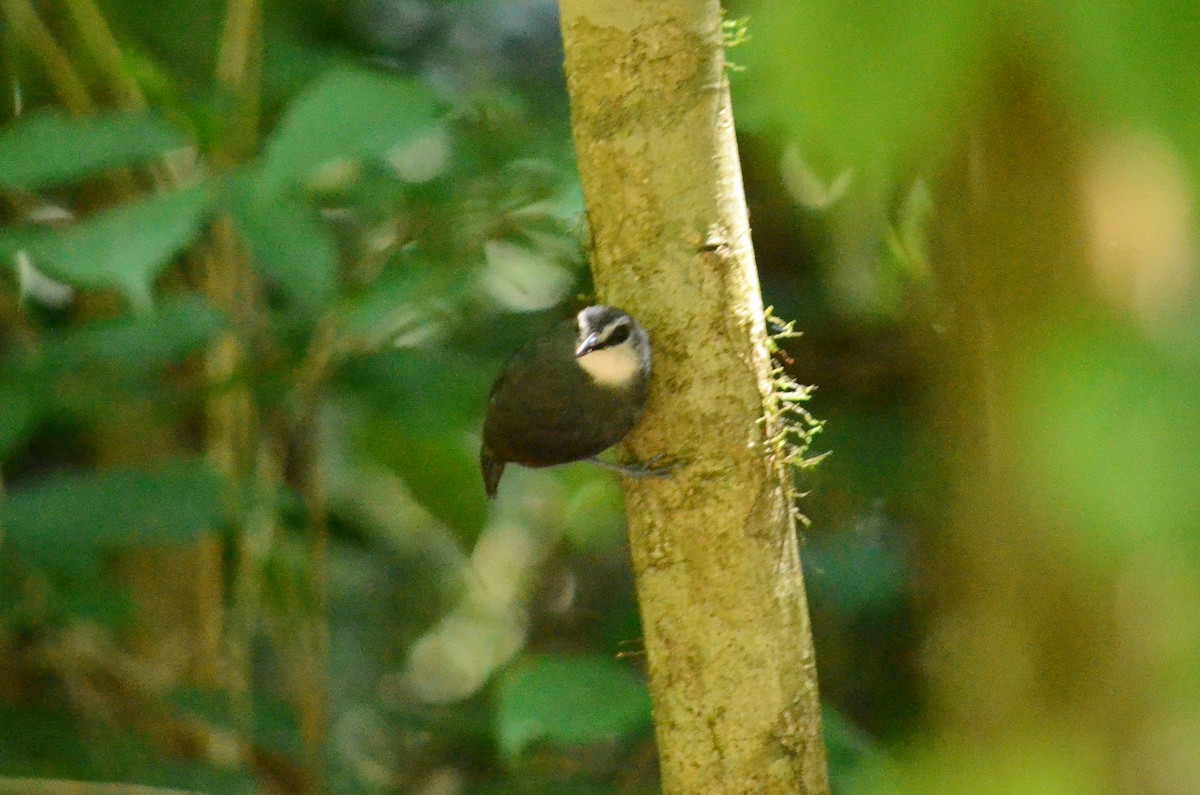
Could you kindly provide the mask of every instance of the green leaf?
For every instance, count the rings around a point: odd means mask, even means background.
[[[560,748],[623,736],[650,726],[650,698],[642,680],[625,665],[611,658],[591,656],[544,656],[531,658],[509,670],[498,685],[495,714],[495,731],[501,751],[512,759],[533,742],[544,741]]]
[[[380,156],[431,126],[439,115],[439,103],[424,89],[409,79],[358,70],[340,70],[323,77],[288,109],[267,146],[264,157],[263,188],[273,193],[292,181],[301,181],[317,169],[339,160],[356,160]]]
[[[1200,91],[1200,70],[1195,69],[1195,55],[1200,46],[1200,6],[1159,0],[1131,3],[1120,0],[1071,0],[1055,4],[1053,33],[1066,69],[1089,108],[1098,108],[1122,127],[1151,128],[1167,134],[1189,159],[1193,176],[1200,175],[1200,119],[1194,99]]]
[[[373,456],[402,478],[412,495],[430,514],[453,530],[468,544],[473,544],[487,519],[488,505],[480,478],[478,449],[464,429],[429,414],[424,420],[391,416],[375,416],[363,433],[370,436],[363,442]]]
[[[224,515],[220,478],[202,459],[175,460],[152,470],[123,469],[97,473],[71,473],[51,475],[37,483],[14,491],[0,509],[6,542],[47,561],[113,545],[140,545],[184,542],[217,525]]]
[[[23,230],[0,235],[0,256],[25,247],[34,266],[56,279],[83,288],[114,288],[124,293],[136,308],[146,311],[150,307],[153,281],[172,259],[198,235],[205,220],[211,197],[206,185],[156,196],[104,211],[67,230],[47,230],[32,235]]]
[[[782,123],[799,139],[804,150],[824,154],[829,160],[818,165],[840,169],[848,165],[862,165],[928,147],[934,150],[961,111],[960,95],[973,77],[985,48],[979,37],[983,15],[977,4],[955,0],[929,0],[921,3],[893,0],[851,4],[837,0],[812,0],[804,3],[764,3],[751,15],[751,39],[737,51],[737,60],[747,66],[746,76],[733,79],[739,120],[761,126]],[[743,83],[751,83],[752,90],[738,90]]]
[[[115,114],[78,118],[56,113],[38,113],[27,116],[0,133],[0,184],[27,190],[35,190],[77,179],[97,171],[131,164],[157,157],[166,152],[183,147],[187,143],[181,133],[156,116],[149,115]]]
[[[248,246],[256,265],[269,276],[296,306],[311,311],[326,306],[335,293],[338,258],[332,234],[320,221],[314,208],[288,193],[269,193],[261,191],[248,177],[234,181],[230,193],[230,209],[239,232]]]
[[[488,505],[480,479],[477,441],[482,411],[486,404],[487,384],[484,375],[470,359],[440,350],[398,350],[349,362],[341,374],[371,407],[370,420],[360,431],[359,445],[366,453],[398,474],[425,509],[456,532],[467,542],[472,544],[487,519]]]
[[[1043,336],[1012,371],[1016,386],[1013,402],[1013,442],[1021,467],[1038,486],[1036,493],[1044,511],[1064,527],[1078,527],[1078,541],[1087,549],[1117,561],[1155,544],[1196,554],[1200,551],[1200,460],[1200,372],[1166,355],[1127,327],[1112,324],[1108,327],[1061,325]]]
[[[26,440],[36,427],[42,407],[39,393],[34,384],[25,379],[0,381],[0,448],[0,461],[4,458],[11,450]]]
[[[391,265],[376,277],[366,289],[351,297],[347,304],[344,322],[347,332],[377,345],[381,345],[398,336],[407,336],[414,333],[419,337],[436,324],[431,318],[437,298],[456,298],[456,290],[467,288],[469,282],[460,278],[449,281],[449,269],[439,267],[428,257],[421,256],[416,262],[398,262]]]
[[[823,734],[830,776],[835,792],[848,792],[857,791],[853,786],[856,777],[867,765],[878,765],[886,761],[883,751],[874,740],[833,707],[823,704],[821,709]]]
[[[47,345],[46,359],[58,368],[70,368],[93,362],[106,362],[141,371],[179,360],[211,340],[224,322],[221,314],[198,298],[192,297],[165,305],[148,315],[131,315],[85,324]]]

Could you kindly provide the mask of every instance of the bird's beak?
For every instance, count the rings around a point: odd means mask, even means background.
[[[579,343],[575,351],[576,358],[581,357],[591,352],[596,348],[600,338],[600,334],[596,332],[591,334]]]

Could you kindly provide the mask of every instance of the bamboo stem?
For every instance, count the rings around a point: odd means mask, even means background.
[[[209,401],[207,453],[217,469],[229,478],[236,493],[242,495],[248,483],[259,483],[259,425],[252,395],[246,386],[234,383],[244,361],[244,348],[238,332],[248,328],[253,310],[252,285],[230,218],[219,218],[212,227],[213,249],[205,270],[204,292],[215,305],[230,313],[235,329],[222,336],[210,350],[206,365],[209,382],[222,390]],[[240,732],[249,739],[253,729],[251,647],[258,620],[260,561],[254,541],[269,545],[275,517],[264,517],[258,508],[252,513],[242,499],[235,499],[235,512],[241,524],[236,543],[232,588],[233,600],[226,641],[228,653],[226,680]],[[258,89],[256,76],[251,68],[260,8],[256,0],[230,0],[216,68],[216,79],[239,99],[239,106]],[[242,148],[235,123],[220,154],[227,166],[237,162]]]
[[[260,0],[230,0],[217,60],[216,75],[218,80],[232,95],[235,101],[233,119],[226,142],[226,153],[236,160],[247,156],[252,152],[257,134],[260,100],[262,31],[262,10]]]
[[[257,620],[258,606],[256,583],[260,568],[253,563],[250,539],[254,522],[245,503],[244,490],[256,471],[257,417],[252,396],[246,386],[237,382],[243,359],[242,345],[235,331],[229,331],[214,343],[206,358],[206,377],[215,390],[207,405],[207,454],[215,469],[227,478],[233,491],[233,512],[239,523],[232,587],[233,603],[227,625],[225,679],[239,728],[248,740],[253,727],[251,658],[250,647]],[[214,304],[224,309],[238,322],[245,316],[246,301],[241,289],[245,281],[240,251],[229,218],[215,221],[211,232],[213,251],[206,261],[204,292]]]
[[[293,430],[301,471],[301,488],[306,510],[306,533],[307,553],[305,578],[311,602],[302,645],[302,653],[297,670],[301,737],[310,780],[319,784],[323,778],[323,760],[329,716],[327,693],[327,668],[329,640],[328,619],[328,589],[329,551],[327,499],[319,452],[319,393],[336,354],[336,333],[334,323],[327,316],[318,325],[295,385],[294,404],[298,419]]]
[[[65,5],[82,43],[103,75],[112,86],[120,106],[125,110],[136,111],[145,109],[146,101],[140,88],[127,72],[122,51],[101,11],[92,0],[65,0]]]
[[[0,0],[0,7],[21,41],[38,60],[47,74],[56,93],[62,103],[72,114],[82,116],[95,113],[96,106],[84,82],[74,67],[66,53],[58,43],[29,0]]]

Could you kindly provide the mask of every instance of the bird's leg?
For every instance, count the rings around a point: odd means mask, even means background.
[[[667,455],[661,454],[653,457],[644,463],[619,463],[603,460],[597,457],[592,457],[587,460],[604,468],[636,478],[650,477],[661,478],[666,477],[678,466],[678,462],[669,459]]]

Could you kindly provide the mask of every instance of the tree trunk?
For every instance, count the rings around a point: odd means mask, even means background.
[[[725,73],[720,5],[714,0],[662,0],[658,2],[562,0],[561,10],[573,130],[593,244],[593,270],[600,299],[630,311],[647,327],[652,337],[654,377],[647,413],[627,444],[631,456],[642,461],[663,452],[683,462],[670,478],[627,482],[625,494],[665,793],[826,793],[828,789],[810,631],[785,466],[771,440],[776,413],[762,302],[753,257]]]

